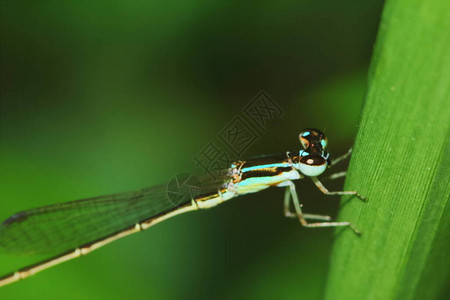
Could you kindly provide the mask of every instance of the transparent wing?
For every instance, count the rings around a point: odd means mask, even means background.
[[[226,183],[228,176],[228,171],[215,172],[214,177],[196,177],[189,175],[175,177],[168,184],[160,185],[136,191],[85,199],[37,208],[21,212],[12,216],[0,225],[0,251],[10,253],[27,254],[60,252],[76,248],[87,243],[95,241],[131,226],[142,221],[173,210],[182,205],[190,202],[193,197],[214,192]]]

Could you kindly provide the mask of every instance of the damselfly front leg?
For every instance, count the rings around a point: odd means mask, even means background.
[[[351,156],[352,152],[352,148],[350,148],[345,154],[335,159],[333,159],[329,165],[329,167],[332,167],[345,160],[346,159],[347,159]]]
[[[330,168],[347,159],[351,156],[352,152],[352,148],[350,148],[345,154],[335,159],[331,160],[332,161],[328,164],[328,168]],[[346,170],[341,172],[338,172],[330,175],[322,179],[324,180],[322,181],[333,180],[345,177],[347,174]]]
[[[326,181],[333,180],[341,178],[346,177],[347,173],[346,171],[341,171],[343,172],[338,172],[330,175],[324,178],[322,178],[322,181]]]
[[[317,177],[310,177],[314,183],[318,188],[321,192],[327,195],[353,195],[365,202],[367,201],[366,198],[361,195],[356,191],[329,191],[321,182]]]
[[[305,219],[311,219],[328,221],[331,218],[328,216],[324,216],[307,214],[303,214],[300,203],[299,202],[294,183],[290,180],[287,184],[287,187],[285,197],[285,215],[288,211],[290,214],[289,207],[289,198],[293,198],[292,199],[296,213],[296,214],[302,226],[311,228],[324,227],[349,227],[358,235],[362,234],[349,222],[326,222],[308,223]],[[286,209],[286,198],[288,204]]]

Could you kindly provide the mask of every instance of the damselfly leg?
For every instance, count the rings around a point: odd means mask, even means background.
[[[350,148],[346,153],[339,157],[330,161],[332,162],[330,163],[328,168],[330,168],[347,159],[351,156],[352,152],[352,148]],[[347,174],[346,170],[341,172],[339,172],[326,176],[328,177],[323,178],[323,181],[333,180],[345,177]]]
[[[321,182],[317,177],[311,177],[312,180],[319,190],[323,193],[327,195],[353,195],[357,197],[359,199],[365,202],[367,201],[366,198],[361,195],[356,191],[329,191]]]
[[[333,159],[329,165],[329,167],[332,167],[345,160],[346,159],[347,159],[351,156],[352,152],[352,148],[351,148],[347,151],[348,152],[339,157],[335,159]]]
[[[301,225],[305,227],[311,228],[324,227],[349,227],[358,235],[362,234],[349,222],[323,222],[309,223],[306,221],[307,217],[305,216],[309,216],[309,219],[322,220],[326,221],[331,219],[329,216],[312,215],[310,214],[307,215],[302,212],[300,203],[299,202],[294,183],[291,181],[287,184],[285,198],[285,215],[289,216],[292,214],[289,210],[289,199],[292,198],[293,203],[296,213]],[[287,208],[286,206],[287,202]]]
[[[291,197],[289,188],[286,188],[285,192],[284,201],[284,213],[285,217],[291,218],[295,218],[298,217],[297,213],[290,210],[290,197]],[[316,220],[327,221],[331,220],[331,217],[326,215],[308,214],[302,213],[304,219]]]
[[[339,156],[339,157],[332,160],[331,159],[331,163],[329,163],[328,168],[334,167],[334,166],[343,161],[349,158],[352,154],[352,148],[351,148],[343,155]],[[323,178],[323,181],[338,179],[347,176],[347,171],[341,171],[343,172],[339,172],[326,176],[328,177]]]
[[[322,181],[326,181],[333,180],[346,177],[347,173],[346,171],[341,171],[343,172],[338,172],[330,175],[322,179]]]

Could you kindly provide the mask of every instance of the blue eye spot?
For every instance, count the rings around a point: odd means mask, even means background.
[[[300,156],[302,157],[310,155],[310,153],[308,151],[304,150],[300,150],[299,155]]]
[[[312,132],[307,131],[303,133],[302,136],[303,137],[309,136],[311,133]]]

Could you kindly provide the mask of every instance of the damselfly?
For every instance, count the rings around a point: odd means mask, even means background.
[[[156,186],[132,192],[85,199],[42,207],[17,213],[9,218],[0,225],[0,252],[25,254],[42,253],[63,253],[49,259],[24,268],[0,278],[0,287],[12,283],[61,263],[86,254],[122,237],[144,230],[155,224],[174,216],[185,212],[213,207],[228,200],[245,194],[258,192],[272,186],[286,187],[284,198],[284,213],[286,217],[296,217],[304,227],[332,227],[345,226],[350,228],[358,235],[359,231],[349,222],[331,222],[329,216],[302,213],[293,180],[309,177],[322,193],[329,195],[354,195],[362,200],[366,200],[355,191],[328,191],[317,177],[330,167],[348,157],[351,151],[332,162],[326,150],[327,139],[318,129],[305,129],[299,135],[300,141],[304,149],[299,151],[298,155],[292,155],[288,152],[281,156],[268,156],[260,158],[234,162],[228,169],[216,172],[210,176],[188,177],[181,179],[177,179],[168,184]],[[345,176],[345,171],[329,177],[334,178]],[[291,202],[295,211],[290,211]],[[306,220],[317,220],[311,223]]]

